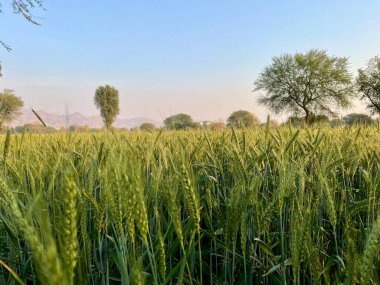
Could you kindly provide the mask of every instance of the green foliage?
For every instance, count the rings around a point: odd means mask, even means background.
[[[225,123],[221,121],[213,121],[213,122],[208,123],[206,128],[211,130],[216,131],[224,130],[226,127]]]
[[[79,125],[71,125],[68,130],[70,131],[68,132],[89,132],[90,130],[90,128],[86,125],[83,126]]]
[[[100,109],[101,116],[105,124],[106,128],[110,128],[116,117],[119,113],[119,99],[118,90],[108,85],[98,87],[95,93],[94,101],[97,108]]]
[[[343,119],[346,125],[350,126],[355,125],[370,125],[374,124],[375,121],[369,116],[365,114],[356,113],[353,113],[346,115]]]
[[[261,127],[267,127],[269,126],[271,128],[275,128],[279,126],[280,125],[278,121],[273,119],[269,119],[269,121],[260,124]]]
[[[166,118],[164,121],[165,128],[169,130],[183,130],[191,128],[195,128],[197,124],[194,122],[190,115],[189,115],[181,113]]]
[[[335,118],[331,120],[330,123],[330,127],[333,128],[343,127],[345,124],[344,120],[339,118]]]
[[[144,123],[140,125],[140,130],[144,131],[148,131],[151,132],[157,130],[156,126],[154,124],[150,123]]]
[[[379,226],[380,222],[380,165],[377,151],[380,147],[380,135],[376,126],[331,129],[321,127],[296,129],[287,126],[281,128],[231,129],[215,132],[211,131],[121,132],[34,134],[15,134],[1,135],[0,180],[0,284],[15,284],[16,279],[26,284],[95,284],[361,284],[380,284]]]
[[[359,74],[356,80],[359,90],[362,95],[362,99],[367,100],[367,108],[374,114],[380,114],[380,57],[373,57],[369,62],[365,69],[359,69]]]
[[[309,122],[310,125],[328,125],[330,121],[330,119],[325,115],[314,115],[310,117]],[[306,117],[305,120],[306,122]]]
[[[350,99],[352,98],[354,90],[351,81],[351,76],[348,70],[348,59],[344,57],[340,57],[328,56],[326,51],[313,49],[305,53],[296,53],[295,55],[285,54],[278,57],[274,57],[271,65],[267,66],[259,76],[255,83],[256,86],[255,91],[263,90],[266,94],[259,97],[259,103],[266,106],[276,113],[291,112],[297,115],[303,112],[306,122],[308,123],[313,114],[320,114],[335,115],[333,108],[346,108],[350,106]]]
[[[18,97],[15,96],[12,90],[5,89],[3,92],[0,92],[0,131],[1,129],[3,124],[6,123],[10,122],[15,119],[15,118],[21,114],[21,109],[24,105],[22,100]]]
[[[51,127],[44,127],[43,125],[39,124],[25,124],[22,126],[18,126],[14,128],[14,132],[19,133],[29,132],[30,133],[37,133],[41,134],[46,133],[53,133],[57,132],[57,130]]]
[[[290,124],[295,127],[302,127],[316,125],[320,125],[318,126],[324,125],[328,126],[330,121],[329,118],[325,115],[313,115],[309,117],[308,122],[307,121],[306,117],[292,116],[288,117],[288,118],[285,124]]]
[[[232,126],[236,128],[247,128],[257,126],[259,125],[259,121],[257,117],[248,111],[240,110],[232,113],[227,120],[227,126]]]
[[[286,121],[285,124],[287,124],[291,125],[295,127],[304,127],[306,124],[305,119],[304,117],[294,116],[289,116]]]

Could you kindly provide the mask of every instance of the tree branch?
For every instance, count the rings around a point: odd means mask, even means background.
[[[12,50],[13,49],[2,41],[0,39],[0,45],[2,45],[8,52]]]

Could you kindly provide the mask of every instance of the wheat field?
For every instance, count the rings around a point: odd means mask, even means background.
[[[132,284],[348,284],[380,284],[380,270],[380,127],[312,128],[298,129],[287,127],[273,129],[266,127],[248,130],[153,132],[64,133],[43,135],[26,133],[19,135],[9,133],[0,137],[1,160],[0,193],[0,284]]]

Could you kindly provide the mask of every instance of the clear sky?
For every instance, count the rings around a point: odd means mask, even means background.
[[[81,0],[45,0],[46,11],[33,11],[43,26],[39,27],[27,23],[20,15],[13,14],[8,0],[3,0],[0,18],[0,39],[13,47],[13,51],[9,53],[0,48],[0,59],[3,66],[3,76],[0,80],[0,88],[14,89],[17,95],[23,98],[27,106],[40,110],[64,113],[66,101],[71,112],[78,111],[86,115],[94,115],[98,113],[93,103],[94,92],[98,85],[110,84],[119,89],[121,105],[120,118],[145,117],[161,121],[166,117],[181,112],[188,113],[198,120],[208,119],[213,120],[227,118],[232,111],[244,109],[254,113],[263,121],[269,112],[256,104],[257,95],[251,92],[258,73],[271,62],[272,57],[285,53],[304,52],[311,48],[326,49],[330,55],[349,56],[353,74],[373,56],[380,54],[380,0],[323,0],[318,1],[278,0],[245,1],[241,0]],[[354,110],[364,111],[363,107],[357,106]]]

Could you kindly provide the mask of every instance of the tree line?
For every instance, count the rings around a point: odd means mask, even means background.
[[[265,106],[275,114],[288,113],[292,114],[287,121],[311,125],[325,116],[332,118],[337,122],[337,110],[350,108],[353,98],[361,98],[372,115],[380,114],[380,58],[376,56],[370,59],[366,67],[359,69],[357,77],[353,78],[348,69],[349,62],[347,57],[329,56],[325,50],[312,49],[304,53],[284,54],[272,58],[272,63],[264,68],[255,82],[255,91],[262,92],[258,99],[258,103]],[[118,91],[112,87],[107,85],[98,87],[95,94],[95,104],[100,110],[106,128],[109,128],[119,112],[119,102]],[[12,90],[5,89],[0,95],[0,127],[14,119],[20,112],[23,105],[21,98],[15,96]],[[35,25],[40,25],[32,13],[33,9],[38,8],[44,10],[43,0],[10,0],[14,14],[19,14],[29,22]],[[191,121],[187,114],[179,114],[165,119],[165,127],[169,129],[179,129],[188,128]],[[352,114],[350,117],[369,122],[371,118],[363,114]],[[0,46],[10,51],[11,47],[0,39]],[[248,116],[244,111],[238,111],[231,119],[239,115]],[[190,127],[199,127],[199,123],[192,122]],[[212,122],[213,125],[221,126],[222,122]],[[2,67],[0,62],[0,78]],[[1,10],[1,0],[0,1],[0,14]]]
[[[311,125],[317,123],[328,123],[333,127],[358,123],[373,124],[373,119],[365,114],[350,114],[342,119],[338,118],[337,111],[346,109],[352,106],[352,100],[358,98],[362,100],[372,115],[380,115],[380,57],[376,56],[370,59],[366,66],[358,70],[358,74],[355,79],[348,69],[349,62],[347,57],[329,56],[325,50],[312,49],[305,53],[285,54],[273,58],[271,64],[264,68],[256,80],[254,91],[260,93],[257,102],[276,114],[286,113],[291,115],[286,122],[297,126],[302,125]],[[110,128],[119,113],[119,93],[117,89],[109,85],[97,87],[95,92],[94,103],[99,110],[106,128]],[[195,122],[190,115],[181,113],[169,117],[164,120],[165,129],[176,130],[198,128],[221,129],[225,127],[224,122]],[[2,125],[11,121],[19,114],[24,102],[10,90],[7,89],[0,93],[0,130]],[[244,128],[259,125],[259,121],[256,116],[246,111],[240,110],[231,114],[227,121],[227,126],[233,126],[237,128]],[[139,127],[143,130],[154,129],[154,125],[144,124]],[[273,121],[268,122],[273,126],[279,124]]]
[[[343,119],[338,119],[337,110],[343,110],[352,106],[352,100],[359,97],[366,105],[372,114],[380,114],[380,58],[376,56],[370,59],[366,67],[358,70],[358,76],[354,79],[348,69],[349,62],[347,57],[329,56],[325,50],[312,49],[305,53],[287,54],[272,58],[272,63],[261,72],[255,82],[255,91],[264,93],[258,97],[258,103],[265,106],[275,114],[288,113],[292,115],[287,122],[296,125],[309,125],[324,122],[329,122],[331,117],[333,126],[356,123],[372,124],[373,120],[370,116],[363,114],[350,114]],[[105,126],[109,128],[119,112],[118,99],[118,91],[113,87],[107,85],[97,88],[95,96],[95,104],[100,110]],[[169,117],[164,120],[165,129],[177,130],[202,127],[221,128],[223,122],[194,122],[190,115],[181,113]],[[227,120],[227,125],[239,128],[254,126],[259,124],[257,117],[247,111],[240,110],[233,113]],[[153,125],[144,124],[141,129],[152,129]]]

